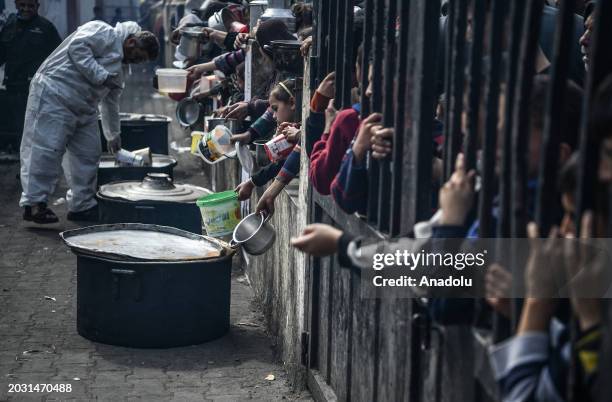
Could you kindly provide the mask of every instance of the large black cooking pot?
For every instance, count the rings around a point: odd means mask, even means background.
[[[148,173],[163,173],[173,178],[173,169],[177,164],[177,160],[167,155],[153,154],[152,159],[152,164],[149,166],[123,166],[118,164],[114,156],[109,154],[102,155],[99,165],[97,182],[99,186],[113,182],[122,181],[140,181],[144,179]]]
[[[77,256],[77,330],[80,335],[93,341],[114,345],[143,348],[165,348],[198,344],[221,337],[229,330],[230,317],[231,255],[219,241],[174,229],[150,225],[102,225],[65,232],[60,235]],[[210,245],[218,251],[216,257],[209,257],[204,251],[199,257],[196,249],[190,257],[176,258],[163,252],[161,242],[170,242],[161,236],[158,243],[147,240],[141,242],[139,253],[146,253],[144,258],[107,249],[98,242],[92,247],[91,240],[96,241],[94,235],[106,232],[106,246],[111,245],[113,239],[126,244],[125,237],[131,238],[133,247],[139,247],[136,243],[140,234],[150,233],[194,243]],[[156,247],[159,255],[152,255],[150,247]],[[79,240],[89,235],[90,244]]]
[[[168,127],[172,119],[166,116],[160,115],[134,114],[125,113],[120,114],[121,122],[121,138],[122,148],[132,151],[149,147],[153,153],[168,155]],[[107,153],[107,145],[101,124],[100,125],[100,131],[102,135],[102,150]]]
[[[141,181],[125,181],[108,184],[101,187],[97,195],[101,222],[106,224],[121,223],[137,223],[152,224],[172,227],[198,234],[202,234],[202,220],[199,208],[196,204],[197,199],[210,194],[209,190],[200,187],[184,184],[175,184],[169,176],[164,174],[150,173]]]

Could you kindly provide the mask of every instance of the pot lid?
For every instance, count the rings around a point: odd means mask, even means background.
[[[236,152],[241,165],[246,172],[250,174],[253,172],[254,167],[254,163],[252,155],[250,149],[246,146],[236,141]]]
[[[162,226],[145,224],[123,223],[124,224],[101,225],[71,230],[60,233],[62,240],[77,254],[84,254],[93,256],[125,261],[141,261],[176,262],[195,261],[216,258],[228,254],[228,248],[224,242],[205,236],[198,235],[174,228]]]
[[[187,27],[185,28],[181,28],[180,31],[181,35],[184,35],[191,38],[196,38],[202,35],[203,31],[201,28],[193,27]]]
[[[167,116],[161,115],[146,114],[128,113],[120,113],[120,119],[122,123],[128,123],[135,122],[133,123],[152,122],[170,122],[173,120]]]
[[[119,164],[116,160],[115,156],[108,154],[102,154],[99,164],[99,169],[120,168],[148,168],[149,166],[141,167],[143,166],[123,166]],[[171,165],[175,167],[177,163],[176,159],[166,155],[156,154],[152,154],[152,163],[150,167],[155,168],[163,168],[167,167]]]
[[[126,200],[127,201],[157,201],[187,203],[195,203],[197,199],[212,193],[212,192],[204,188],[186,184],[175,184],[167,174],[161,173],[148,173],[146,177],[141,182],[135,181],[125,181],[112,183],[101,186],[98,194],[103,197]]]
[[[300,48],[302,44],[303,43],[298,40],[274,40],[270,42],[273,47],[276,48]]]

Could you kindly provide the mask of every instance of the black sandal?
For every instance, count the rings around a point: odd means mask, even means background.
[[[33,206],[25,206],[23,218],[26,221],[31,221],[38,224],[50,224],[59,222],[59,218],[57,216],[52,210],[48,208],[46,203],[40,203],[36,205],[34,213],[33,212]]]

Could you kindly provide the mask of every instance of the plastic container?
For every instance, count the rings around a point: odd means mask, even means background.
[[[289,143],[284,135],[279,135],[274,138],[266,143],[264,147],[267,154],[271,162],[275,162],[279,160],[287,158],[291,153],[295,147],[295,144]]]
[[[124,149],[120,149],[115,156],[118,163],[123,166],[145,166],[145,162],[142,156]]]
[[[230,141],[232,133],[230,129],[222,125],[218,125],[208,133],[205,133],[198,146],[198,154],[203,160],[209,164],[216,164],[228,158],[234,158],[236,155],[236,150]]]
[[[176,69],[170,69],[167,68],[163,69],[158,69],[156,73],[158,77],[158,88],[159,92],[168,93],[185,93],[187,89],[187,79],[188,73],[186,70]]]
[[[236,226],[240,223],[241,219],[240,204],[238,200],[238,194],[232,190],[213,194],[198,199],[197,204],[200,209],[202,220],[208,236],[218,238],[232,234]]]
[[[205,134],[204,132],[196,131],[192,131],[191,136],[191,154],[194,155],[198,155],[198,148],[201,141]]]

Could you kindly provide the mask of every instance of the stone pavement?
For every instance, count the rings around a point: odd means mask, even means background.
[[[239,268],[234,270],[232,282],[231,328],[229,334],[220,339],[203,345],[163,350],[147,350],[124,348],[94,343],[79,336],[76,332],[76,258],[60,241],[58,232],[75,226],[65,221],[66,204],[52,206],[61,218],[60,223],[44,228],[22,223],[18,201],[20,186],[16,178],[19,165],[0,165],[0,329],[0,401],[45,400],[174,401],[311,400],[307,393],[294,393],[287,383],[282,364],[275,360],[273,348],[265,332],[262,316],[252,301],[252,292]],[[125,99],[124,111],[172,114],[172,103],[158,97],[152,98],[143,80],[130,90],[133,95]],[[38,384],[71,384],[71,393],[8,393],[9,384]],[[204,186],[207,179],[197,170],[198,164],[185,155],[178,155],[181,160],[176,176]],[[61,185],[52,202],[64,196],[65,188]],[[186,137],[174,125],[172,137]],[[266,379],[271,373],[275,380]]]

